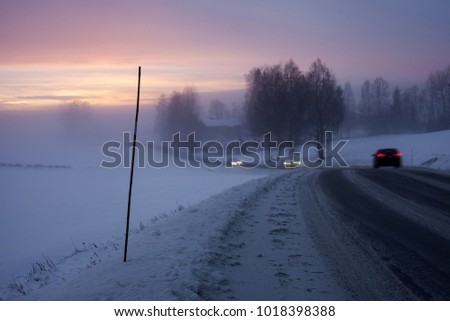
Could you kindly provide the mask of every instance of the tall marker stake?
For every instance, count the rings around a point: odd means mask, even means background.
[[[140,92],[141,69],[139,65],[138,72],[138,83],[137,96],[136,113],[134,131],[133,143],[131,168],[128,201],[127,220],[126,229],[125,243],[124,252],[124,262],[128,261],[127,260],[128,239],[129,235],[130,212],[131,208],[131,202],[132,190],[134,170],[136,142],[137,127],[138,121],[139,110]]]

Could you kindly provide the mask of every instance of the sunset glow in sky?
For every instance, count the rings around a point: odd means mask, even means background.
[[[188,0],[171,1],[123,0],[0,0],[0,109],[24,109],[56,106],[75,99],[89,102],[95,107],[131,105],[135,98],[137,67],[142,65],[142,100],[151,105],[159,95],[191,85],[201,92],[237,90],[246,88],[244,76],[253,67],[284,62],[291,58],[305,71],[318,56],[334,71],[340,84],[350,80],[356,91],[364,80],[382,76],[393,84],[405,82],[421,84],[430,71],[446,68],[450,63],[450,0],[417,1],[413,0],[394,0],[370,1],[348,0],[339,1],[329,0],[232,1]]]

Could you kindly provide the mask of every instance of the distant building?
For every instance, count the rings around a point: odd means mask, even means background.
[[[219,141],[224,141],[237,140],[241,138],[242,134],[242,124],[240,120],[235,118],[227,119],[221,119],[217,120],[215,119],[205,118],[201,120],[204,125],[205,135],[208,139],[211,139]]]

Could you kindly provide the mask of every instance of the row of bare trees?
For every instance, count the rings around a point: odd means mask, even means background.
[[[286,140],[297,142],[313,139],[323,144],[325,131],[339,131],[349,136],[356,127],[370,134],[382,134],[450,129],[450,66],[443,70],[430,73],[423,88],[413,86],[402,90],[398,87],[393,87],[382,77],[378,77],[371,81],[367,80],[362,84],[359,104],[357,103],[350,82],[345,83],[344,89],[338,86],[334,73],[318,58],[305,73],[291,59],[287,63],[253,68],[246,76],[247,92],[243,110],[245,125],[251,134],[260,137],[270,131],[273,138],[279,142]],[[174,92],[169,96],[161,96],[159,101],[157,122],[161,135],[166,138],[177,132],[187,134],[194,131],[199,132],[204,127],[199,118],[200,111],[198,94],[194,88],[188,87],[181,92]],[[230,117],[230,110],[220,100],[212,100],[208,115],[212,119],[225,119]],[[234,111],[238,116],[239,110],[235,105]]]
[[[345,101],[347,111],[353,110],[356,114],[348,115],[349,117],[358,118],[360,124],[363,124],[370,134],[376,134],[431,131],[447,129],[450,129],[450,66],[444,70],[432,72],[425,82],[425,86],[420,88],[417,84],[403,90],[396,86],[392,88],[388,82],[380,76],[372,81],[366,80],[361,87],[361,99],[359,105],[359,110],[356,108],[351,108],[351,104]]]
[[[424,107],[425,120],[427,123],[430,130],[439,129],[450,129],[450,65],[446,69],[430,73],[430,74],[426,82],[426,86],[422,94],[424,102]]]
[[[344,118],[344,102],[342,89],[337,85],[335,77],[331,70],[319,59],[312,63],[308,72],[302,72],[292,59],[284,65],[280,64],[255,68],[250,71],[246,78],[247,82],[247,93],[245,105],[245,110],[247,125],[253,135],[263,135],[270,131],[273,138],[279,141],[287,140],[295,142],[313,139],[323,144],[325,131],[338,129]]]

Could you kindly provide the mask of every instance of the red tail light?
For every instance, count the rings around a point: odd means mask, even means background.
[[[395,153],[394,156],[397,157],[401,157],[402,155],[402,154],[400,151],[399,153]]]
[[[383,153],[379,153],[375,156],[378,157],[384,157],[387,155]]]

